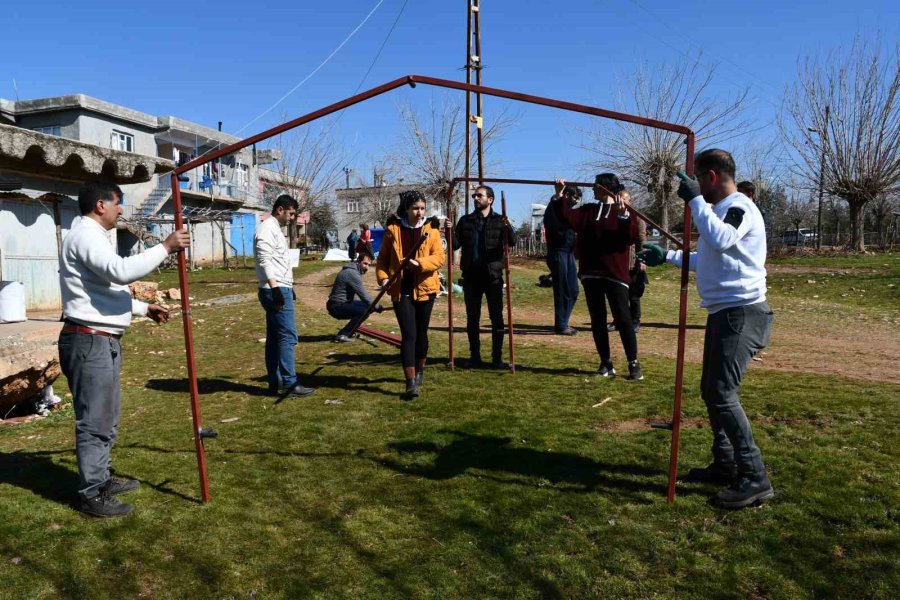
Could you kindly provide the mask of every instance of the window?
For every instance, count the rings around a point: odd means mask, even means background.
[[[127,133],[116,131],[114,130],[111,135],[111,149],[129,152],[134,152],[134,140],[133,135]]]
[[[350,213],[359,213],[360,211],[359,205],[359,201],[348,201],[347,204],[347,212]]]
[[[52,125],[54,126],[37,127],[32,130],[43,134],[56,136],[61,138],[61,131],[59,125]]]
[[[234,182],[236,186],[243,188],[248,186],[249,182],[249,167],[245,164],[237,163],[236,168],[234,174]]]

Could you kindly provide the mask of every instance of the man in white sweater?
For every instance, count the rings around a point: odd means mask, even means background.
[[[160,324],[168,321],[168,311],[162,306],[135,301],[126,285],[149,274],[172,253],[187,247],[190,241],[186,230],[173,232],[160,244],[140,254],[125,258],[118,256],[106,233],[114,228],[121,211],[122,191],[115,183],[87,182],[79,192],[79,207],[82,217],[66,236],[60,258],[60,278],[63,306],[64,324],[58,342],[61,367],[72,393],[75,413],[76,454],[80,480],[79,491],[82,513],[101,517],[121,516],[130,513],[133,507],[117,500],[114,496],[138,488],[138,481],[114,477],[110,465],[110,451],[115,442],[121,413],[120,372],[122,357],[121,337],[130,324],[132,315],[147,316]]]
[[[281,195],[274,202],[270,218],[260,223],[256,230],[254,240],[254,251],[258,284],[258,298],[266,314],[265,364],[267,372],[269,394],[285,397],[303,397],[314,393],[314,388],[305,387],[299,383],[295,368],[295,347],[298,341],[294,308],[293,276],[289,250],[282,228],[296,218],[298,202],[289,195]]]
[[[766,301],[766,238],[763,219],[755,204],[735,188],[735,162],[729,153],[717,148],[700,152],[695,159],[696,178],[683,177],[677,194],[689,204],[694,223],[699,233],[697,252],[691,253],[689,267],[694,270],[702,306],[708,310],[701,382],[701,393],[707,407],[714,440],[712,448],[713,461],[708,467],[691,469],[686,480],[729,485],[714,497],[714,503],[726,508],[743,508],[772,497],[774,493],[739,396],[741,382],[752,357],[767,345],[774,317]],[[667,257],[668,262],[681,266],[683,252],[669,250]]]

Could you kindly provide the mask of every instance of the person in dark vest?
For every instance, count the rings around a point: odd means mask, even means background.
[[[543,222],[547,246],[547,265],[551,272],[554,304],[554,330],[556,334],[569,336],[576,335],[577,331],[568,324],[579,292],[579,287],[576,264],[574,254],[576,242],[576,232],[562,216],[558,203],[553,203],[554,196],[544,213]],[[572,208],[580,201],[582,194],[579,187],[568,185],[563,188],[559,200]]]
[[[515,243],[515,233],[507,218],[493,211],[494,193],[490,186],[478,186],[473,193],[474,211],[459,218],[453,233],[453,250],[462,248],[460,263],[462,273],[467,322],[467,332],[470,349],[470,359],[464,366],[474,369],[483,366],[480,349],[480,339],[479,335],[482,299],[486,296],[492,332],[492,350],[491,367],[505,370],[508,366],[502,360],[503,345],[505,328],[503,318],[503,283],[504,231],[511,246]]]

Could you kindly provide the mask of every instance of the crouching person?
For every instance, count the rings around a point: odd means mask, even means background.
[[[363,275],[369,271],[373,258],[366,251],[359,254],[355,262],[345,265],[336,277],[326,304],[326,309],[330,316],[338,320],[348,319],[346,325],[338,332],[333,341],[343,343],[355,341],[350,334],[357,322],[366,312],[372,300],[363,283]],[[379,305],[374,308],[374,312],[382,312],[383,307]]]

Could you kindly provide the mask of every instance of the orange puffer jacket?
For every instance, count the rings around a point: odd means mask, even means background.
[[[422,232],[429,235],[417,251],[415,258],[419,265],[415,272],[414,301],[424,299],[429,295],[439,293],[440,287],[438,271],[443,266],[445,257],[438,220],[434,218],[425,221]],[[400,231],[402,226],[399,219],[392,218],[388,220],[376,265],[376,275],[378,282],[388,279],[398,268],[404,257],[401,250]],[[401,285],[399,277],[388,291],[394,303],[400,299]]]

